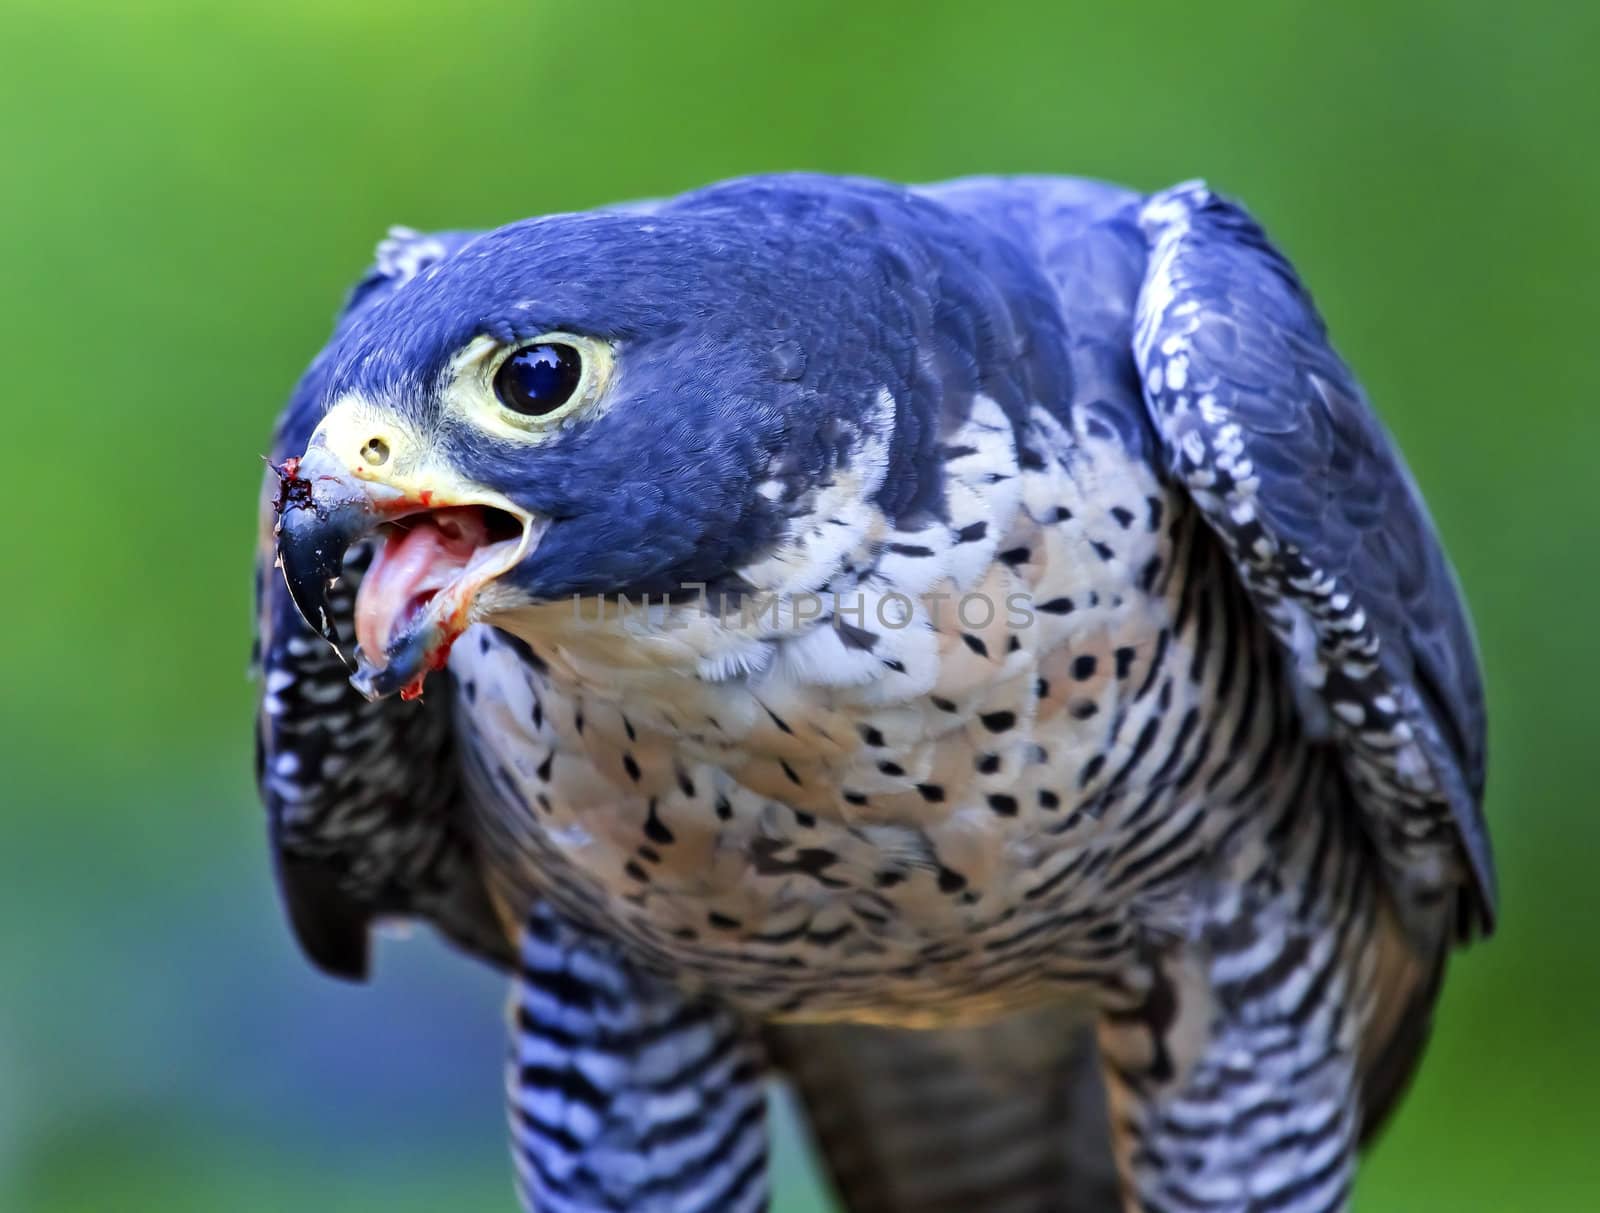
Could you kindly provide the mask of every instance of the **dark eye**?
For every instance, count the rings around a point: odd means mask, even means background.
[[[559,343],[542,343],[523,348],[506,359],[496,374],[494,388],[498,399],[508,408],[522,415],[541,416],[554,412],[569,401],[581,381],[583,369],[582,356],[573,346]]]

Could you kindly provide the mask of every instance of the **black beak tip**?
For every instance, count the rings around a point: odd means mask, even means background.
[[[370,528],[370,514],[358,505],[332,509],[320,508],[316,502],[293,503],[281,512],[277,530],[277,555],[288,593],[308,626],[335,648],[346,667],[355,668],[343,648],[329,592],[343,568],[344,555],[352,542]]]

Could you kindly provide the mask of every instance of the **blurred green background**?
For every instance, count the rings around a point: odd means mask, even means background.
[[[347,989],[310,972],[278,919],[250,777],[249,572],[260,456],[275,412],[386,225],[467,227],[680,189],[750,171],[804,167],[918,180],[982,171],[1072,172],[1155,187],[1198,174],[1250,203],[1296,260],[1411,460],[1459,567],[1480,628],[1493,709],[1491,815],[1503,874],[1503,931],[1456,963],[1421,1081],[1364,1170],[1359,1206],[1367,1211],[1600,1209],[1600,834],[1596,593],[1600,159],[1595,6],[1503,3],[993,4],[418,3],[413,0],[276,0],[269,4],[0,1],[0,338],[8,524],[1,528],[4,689],[0,704],[0,1211],[512,1209],[500,1135],[498,982],[426,941],[384,946],[374,984]],[[825,1208],[792,1135],[784,1137],[781,1213]]]

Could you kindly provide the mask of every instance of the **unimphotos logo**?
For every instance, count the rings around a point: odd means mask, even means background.
[[[782,595],[769,593],[709,593],[706,583],[684,583],[677,595],[625,595],[573,596],[573,619],[587,626],[614,626],[635,621],[635,626],[663,630],[686,627],[692,614],[715,618],[720,626],[745,630],[797,631],[814,622],[825,620],[838,629],[893,631],[911,627],[918,618],[917,603],[935,628],[942,627],[951,611],[963,630],[981,631],[991,626],[1003,612],[1008,630],[1017,631],[1031,626],[1036,618],[1029,593],[1012,592],[999,602],[990,594],[930,592],[915,598],[900,592],[799,593]]]

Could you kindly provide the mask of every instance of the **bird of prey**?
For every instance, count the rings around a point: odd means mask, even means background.
[[[259,778],[286,912],[309,959],[340,977],[364,976],[374,921],[418,919],[510,975],[509,1118],[520,1196],[537,1213],[736,1213],[768,1207],[764,1078],[792,1078],[843,1205],[854,1213],[1095,1210],[1320,1213],[1347,1207],[1356,1157],[1414,1072],[1451,948],[1490,930],[1496,895],[1482,805],[1486,726],[1473,636],[1455,580],[1413,481],[1290,266],[1244,209],[1194,182],[1151,195],[1072,178],[983,178],[917,188],[813,174],[740,179],[664,201],[531,219],[483,233],[391,233],[281,417],[261,509]]]

